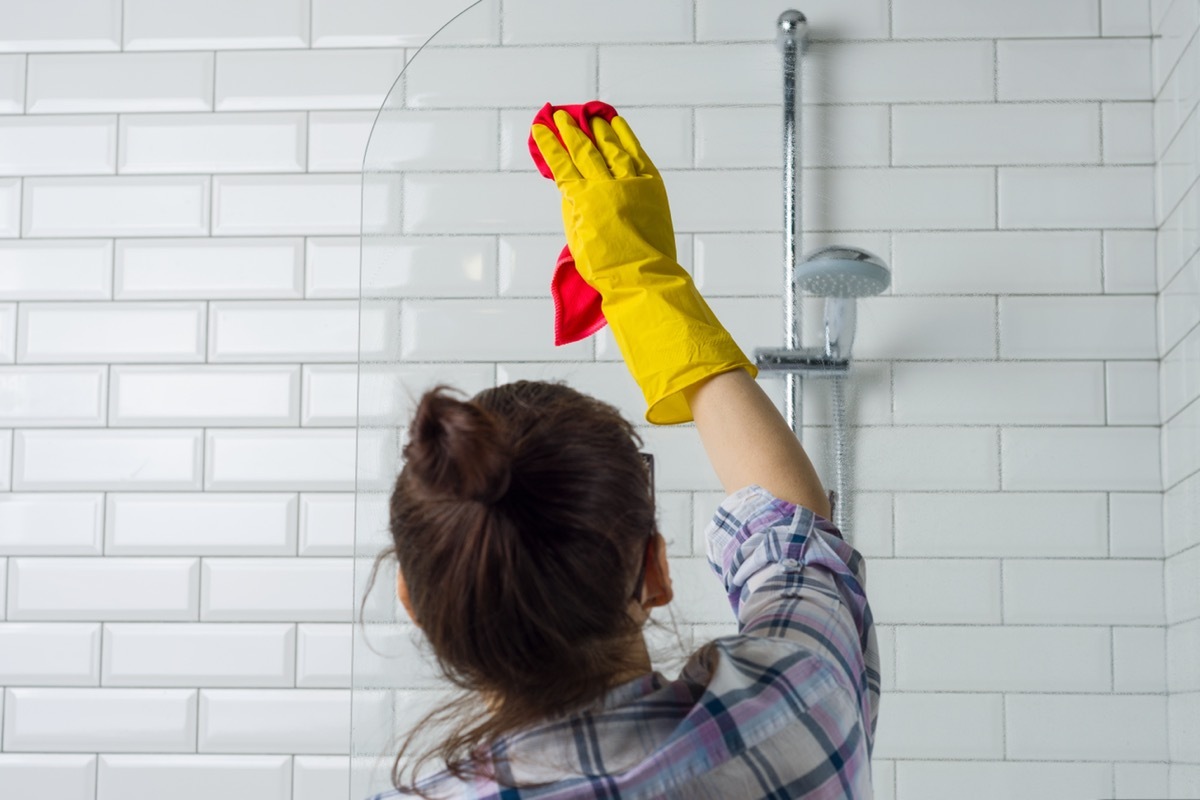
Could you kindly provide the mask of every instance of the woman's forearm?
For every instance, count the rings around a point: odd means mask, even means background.
[[[816,471],[803,448],[767,395],[745,369],[736,369],[707,378],[684,391],[706,452],[726,492],[731,493],[750,484],[758,484],[777,497],[806,507],[825,517],[831,513],[828,499]]]

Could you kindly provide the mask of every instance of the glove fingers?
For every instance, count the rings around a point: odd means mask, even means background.
[[[556,184],[561,186],[564,181],[583,179],[568,152],[559,141],[550,128],[539,123],[532,126],[531,133],[542,156],[553,175]]]
[[[611,127],[617,136],[624,151],[630,155],[638,168],[638,174],[643,175],[659,176],[658,170],[640,144],[636,136],[623,117],[618,115],[612,119]]]
[[[632,178],[638,176],[637,164],[624,147],[622,143],[610,124],[601,117],[595,117],[592,123],[593,133],[598,146],[604,157],[610,171],[615,178]]]
[[[554,114],[554,121],[579,174],[585,179],[590,180],[611,179],[611,174],[603,156],[590,139],[576,124],[569,113],[560,110]]]

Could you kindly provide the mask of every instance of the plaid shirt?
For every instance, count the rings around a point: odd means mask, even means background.
[[[422,785],[434,797],[482,800],[581,800],[585,798],[672,798],[736,800],[763,798],[826,800],[871,798],[870,758],[877,718],[880,681],[878,648],[865,589],[863,557],[844,541],[832,523],[808,509],[778,499],[759,486],[748,486],[724,499],[706,530],[709,562],[722,581],[739,625],[739,634],[718,638],[695,653],[675,681],[654,672],[615,688],[592,707],[505,738],[492,750],[497,780],[457,781],[440,772]],[[505,788],[515,782],[544,784],[533,788]],[[398,796],[393,789],[370,800]]]

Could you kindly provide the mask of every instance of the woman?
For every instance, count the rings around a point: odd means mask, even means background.
[[[878,656],[860,556],[830,523],[831,505],[805,452],[754,378],[754,370],[675,260],[674,237],[663,181],[624,120],[594,120],[590,137],[562,112],[553,116],[558,131],[536,124],[532,134],[563,195],[564,227],[581,276],[601,293],[605,317],[648,403],[647,420],[661,425],[692,420],[727,495],[707,527],[708,557],[727,594],[741,632],[706,643],[673,681],[653,670],[642,632],[652,609],[670,603],[672,591],[665,541],[655,526],[652,468],[634,428],[610,406],[559,384],[518,381],[460,401],[440,387],[423,396],[411,425],[404,466],[391,499],[390,528],[399,565],[397,593],[413,621],[422,628],[443,671],[466,694],[416,727],[426,734],[437,721],[449,727],[411,773],[436,758],[441,771],[420,781],[402,779],[398,769],[413,740],[398,755],[393,780],[399,792],[441,798],[870,798],[870,764],[879,690]]]

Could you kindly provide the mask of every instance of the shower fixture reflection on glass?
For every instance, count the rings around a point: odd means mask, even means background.
[[[777,374],[786,377],[785,416],[795,435],[801,432],[800,378],[805,375],[832,377],[835,478],[834,522],[845,535],[850,524],[849,505],[849,446],[846,413],[845,377],[848,373],[856,323],[856,298],[879,294],[890,286],[890,270],[881,258],[861,248],[836,245],[820,249],[799,260],[800,242],[799,138],[801,105],[798,94],[801,59],[807,44],[807,20],[801,12],[789,9],[778,18],[778,42],[783,52],[784,76],[784,208],[785,260],[784,295],[784,347],[755,349],[756,364],[764,375]],[[825,298],[823,348],[805,348],[801,346],[798,294],[802,290]]]

